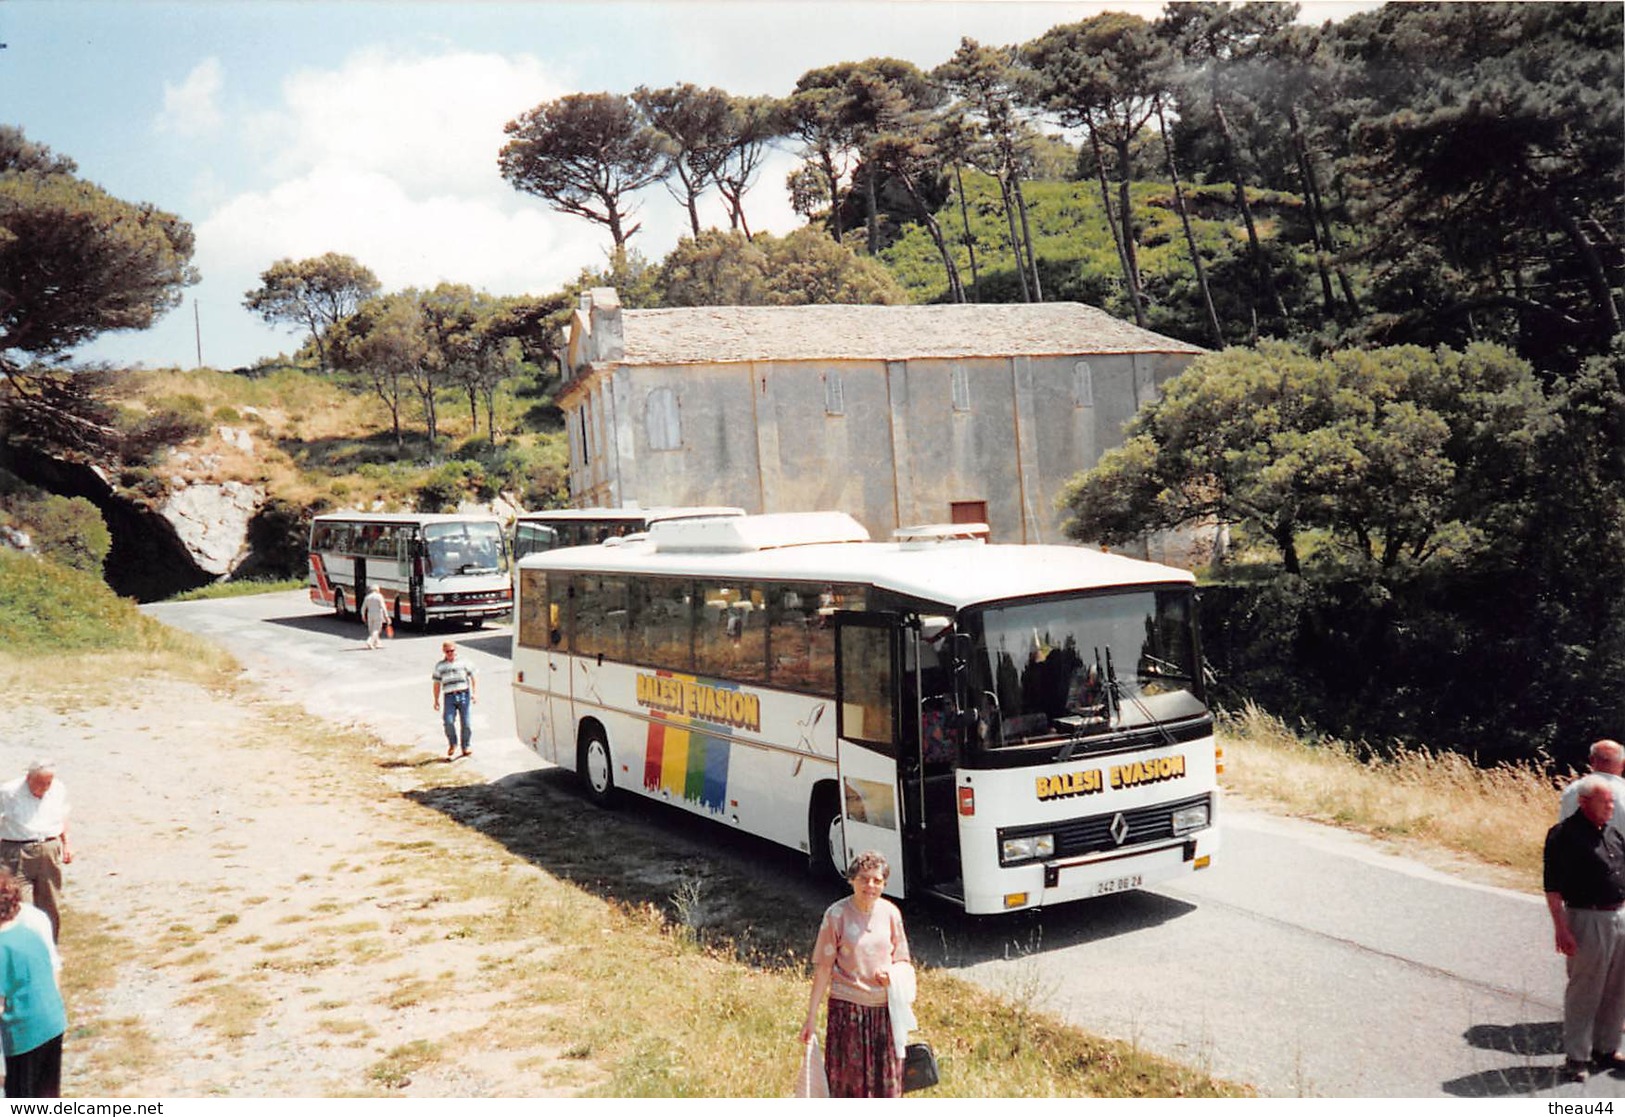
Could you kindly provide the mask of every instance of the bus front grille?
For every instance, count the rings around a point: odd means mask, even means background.
[[[998,841],[1038,834],[1053,834],[1055,846],[1052,858],[1058,859],[1127,848],[1141,844],[1175,837],[1172,815],[1191,806],[1208,803],[1211,817],[1210,795],[1205,794],[1118,812],[1113,812],[1044,824],[998,829]],[[1123,823],[1116,822],[1120,815]]]

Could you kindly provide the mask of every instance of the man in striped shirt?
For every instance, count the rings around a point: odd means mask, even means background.
[[[442,713],[444,730],[448,742],[447,759],[452,759],[457,753],[459,746],[463,757],[471,756],[471,734],[470,709],[475,697],[475,672],[472,666],[457,661],[457,646],[449,641],[443,644],[443,659],[435,664],[433,675],[434,708]],[[459,739],[457,722],[461,721]]]

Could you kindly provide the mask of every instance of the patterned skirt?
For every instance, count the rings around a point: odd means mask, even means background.
[[[828,1001],[828,1021],[825,1049],[825,1066],[830,1095],[835,1098],[900,1097],[902,1092],[902,1059],[895,1054],[889,1012],[886,1006],[865,1006],[832,998]]]

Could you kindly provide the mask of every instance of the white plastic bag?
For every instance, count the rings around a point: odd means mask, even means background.
[[[795,1080],[792,1097],[801,1098],[829,1098],[829,1088],[822,1055],[818,1039],[815,1035],[804,1047],[803,1058]]]

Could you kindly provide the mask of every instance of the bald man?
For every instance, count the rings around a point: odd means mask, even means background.
[[[1588,756],[1588,761],[1591,773],[1600,774],[1610,779],[1614,797],[1614,825],[1625,832],[1625,747],[1615,740],[1601,739],[1591,744]],[[1578,791],[1581,780],[1574,780],[1563,790],[1560,801],[1559,822],[1578,811]]]

